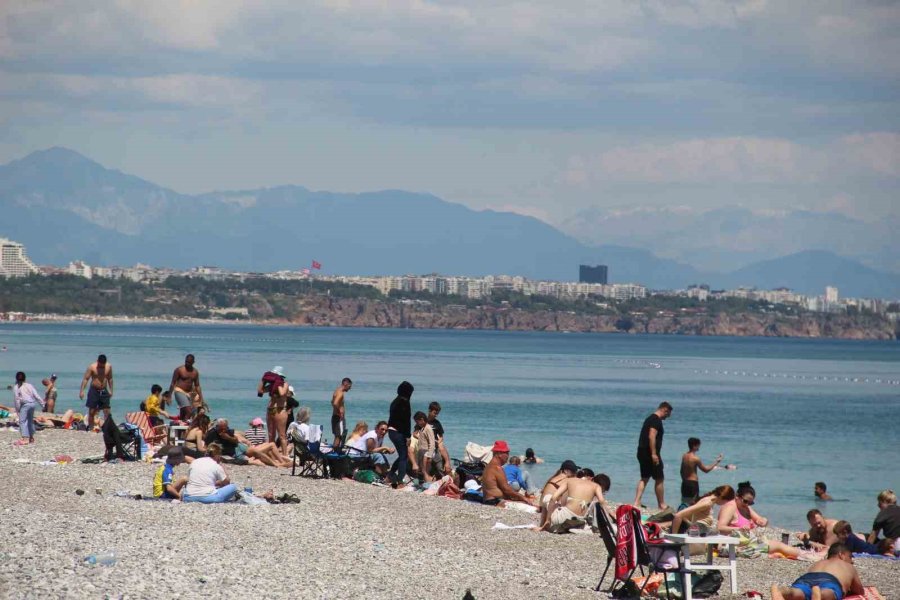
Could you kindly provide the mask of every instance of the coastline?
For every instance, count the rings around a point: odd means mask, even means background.
[[[823,327],[813,319],[791,327],[781,326],[753,315],[740,315],[715,319],[657,317],[634,320],[629,330],[622,330],[609,318],[581,316],[568,313],[536,313],[528,311],[490,311],[492,319],[481,318],[471,321],[436,319],[432,313],[417,316],[408,311],[397,318],[347,319],[340,317],[348,309],[344,307],[332,314],[321,311],[304,312],[293,318],[264,318],[234,319],[173,316],[144,317],[124,315],[86,315],[24,314],[21,318],[0,320],[0,325],[23,323],[116,323],[137,324],[182,323],[202,325],[234,325],[354,328],[498,331],[520,331],[572,333],[611,333],[629,335],[663,335],[717,337],[770,337],[888,341],[899,340],[898,334],[882,328],[876,329],[837,325]]]
[[[241,485],[251,474],[254,489],[298,494],[301,504],[264,506],[176,504],[116,497],[116,490],[149,495],[156,465],[144,463],[41,465],[42,461],[64,453],[76,458],[102,453],[102,438],[97,434],[51,430],[39,432],[34,446],[14,449],[10,444],[14,431],[0,432],[0,477],[11,484],[0,489],[7,539],[0,581],[3,597],[156,597],[238,596],[334,598],[461,598],[469,588],[476,599],[567,598],[606,598],[593,591],[607,557],[599,536],[591,534],[550,535],[524,530],[492,531],[496,521],[511,525],[530,524],[536,518],[526,513],[350,482],[291,477],[288,469],[225,466],[232,479]],[[738,591],[767,591],[771,583],[788,583],[805,571],[810,563],[760,558],[738,562]],[[885,598],[900,598],[900,562],[874,559],[855,560],[864,584],[877,586]],[[87,554],[115,549],[119,557],[115,565],[91,567],[82,562]],[[729,598],[727,581],[719,598]],[[767,535],[776,536],[781,532],[772,528]]]

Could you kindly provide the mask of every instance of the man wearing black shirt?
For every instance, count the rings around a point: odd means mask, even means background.
[[[444,429],[441,423],[437,418],[441,411],[441,405],[435,401],[430,403],[427,418],[428,422],[432,427],[436,438],[438,450],[438,456],[436,456],[433,463],[434,468],[440,475],[450,474],[451,469],[451,465],[444,441]]]
[[[652,476],[654,480],[658,505],[661,510],[668,508],[664,500],[664,466],[661,457],[661,452],[664,432],[663,421],[672,414],[672,406],[667,402],[661,402],[656,411],[645,419],[640,433],[637,451],[637,457],[640,468],[640,477],[633,506],[641,507],[641,499],[647,483]]]

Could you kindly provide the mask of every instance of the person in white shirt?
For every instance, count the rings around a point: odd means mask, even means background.
[[[13,388],[15,409],[18,415],[20,428],[21,438],[13,443],[18,446],[34,443],[34,414],[37,407],[44,408],[44,401],[33,386],[26,382],[26,374],[20,371],[16,373],[16,382]]]
[[[360,454],[367,453],[373,462],[375,471],[380,475],[384,476],[389,468],[389,462],[386,455],[396,452],[393,448],[384,446],[384,438],[388,430],[388,423],[385,421],[380,421],[373,430],[367,432],[355,440],[348,442],[351,453],[355,451]]]
[[[308,443],[311,441],[320,441],[311,439],[311,435],[312,431],[310,427],[309,422],[311,415],[311,411],[309,407],[300,407],[294,422],[290,424],[287,430],[287,437],[292,440],[304,444]]]
[[[194,460],[190,465],[188,479],[183,498],[183,502],[222,503],[229,501],[237,492],[237,486],[231,483],[226,473],[220,464],[222,448],[218,443],[212,443],[207,446],[208,456]]]

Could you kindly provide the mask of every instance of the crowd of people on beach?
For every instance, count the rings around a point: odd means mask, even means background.
[[[165,421],[182,426],[183,434],[176,442],[154,449],[156,458],[164,460],[154,474],[153,487],[155,498],[205,503],[223,503],[252,490],[240,490],[223,468],[225,462],[289,469],[309,459],[312,446],[331,473],[360,481],[539,513],[538,532],[565,533],[591,526],[594,505],[616,519],[604,496],[611,487],[610,477],[566,459],[539,490],[526,466],[543,462],[530,447],[521,455],[513,455],[507,441],[497,440],[490,446],[467,445],[465,458],[454,462],[448,454],[440,402],[430,402],[426,411],[412,411],[413,384],[402,381],[384,419],[370,429],[366,421],[357,421],[351,431],[347,427],[348,397],[354,382],[346,376],[331,395],[330,440],[323,439],[322,428],[311,424],[312,408],[300,405],[281,365],[263,373],[256,388],[257,397],[267,396],[266,418],[253,418],[244,432],[230,426],[226,418],[212,418],[203,394],[194,355],[188,354],[172,375],[168,390],[155,383],[140,407],[151,427],[166,427]],[[813,587],[822,598],[838,597],[858,587],[858,577],[852,567],[852,553],[900,557],[900,508],[891,489],[878,495],[879,512],[867,537],[854,532],[846,520],[826,518],[818,508],[807,513],[810,530],[793,534],[799,543],[791,546],[789,534],[778,540],[758,534],[769,522],[753,509],[757,494],[750,482],[719,486],[701,495],[699,473],[737,467],[723,464],[723,454],[707,465],[700,458],[701,439],[691,436],[681,462],[681,502],[676,511],[665,502],[665,468],[661,457],[666,421],[673,413],[672,405],[664,401],[643,422],[637,441],[638,480],[633,507],[646,509],[641,500],[651,478],[659,510],[649,518],[664,531],[694,535],[720,534],[738,537],[737,554],[744,559],[765,556],[819,558],[807,575],[788,587],[772,586],[773,598],[809,598]],[[34,444],[36,429],[48,426],[96,430],[109,419],[114,386],[113,368],[102,353],[85,370],[78,397],[86,400],[86,414],[54,414],[57,399],[56,374],[43,379],[44,395],[40,394],[22,371],[15,374],[14,407],[0,406],[0,418],[16,416],[21,434],[15,445]],[[818,502],[831,500],[825,482],[815,482],[814,493]],[[175,468],[188,462],[188,475],[179,477]]]

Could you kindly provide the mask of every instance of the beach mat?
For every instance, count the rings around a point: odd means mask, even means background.
[[[863,595],[855,595],[845,596],[843,600],[885,600],[884,596],[882,596],[875,586],[864,586],[865,594]]]

